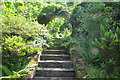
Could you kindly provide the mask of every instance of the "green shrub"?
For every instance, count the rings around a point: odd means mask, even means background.
[[[30,71],[31,73],[30,68],[30,67],[34,67],[36,65],[26,65],[24,69],[19,70],[18,72],[14,71],[10,71],[6,66],[2,65],[0,65],[0,68],[3,70],[1,71],[6,73],[6,75],[4,75],[1,77],[0,78],[1,79],[3,80],[7,78],[7,79],[10,78],[16,78],[13,80],[17,80],[17,78],[26,78],[27,77],[28,79],[27,75]]]
[[[84,78],[109,78],[107,74],[105,73],[106,72],[101,69],[97,68],[89,68],[89,72],[88,70],[86,77],[85,75]]]
[[[70,27],[70,26],[69,22],[68,25],[66,22],[64,18],[56,18],[51,21],[46,25],[52,38],[62,38],[67,37],[71,35],[71,30],[67,28]],[[67,25],[67,27],[65,26],[65,22]]]
[[[117,27],[115,31],[111,30],[105,31],[104,27],[102,26],[101,25],[102,30],[101,28],[102,32],[101,30],[101,35],[100,39],[95,39],[94,45],[99,49],[99,52],[100,58],[102,62],[101,67],[108,73],[106,74],[111,74],[115,73],[114,74],[119,76],[120,72],[120,67],[119,69],[120,64],[119,62],[120,56],[120,52],[119,54],[120,50],[119,48],[120,46],[120,36],[119,38],[120,33],[120,29],[118,28]]]
[[[3,44],[3,53],[6,54],[12,55],[15,56],[13,55],[18,56],[25,55],[34,53],[34,51],[35,53],[37,49],[36,48],[32,46],[32,42],[28,42],[26,43],[23,39],[22,37],[18,36],[11,36],[13,37],[8,37],[4,39],[5,42]],[[17,53],[18,53],[18,54],[17,55]]]
[[[34,39],[40,35],[41,33],[41,29],[40,31],[41,27],[44,27],[36,22],[30,22],[30,20],[28,20],[24,17],[21,15],[14,16],[10,15],[8,17],[4,17],[2,20],[2,24],[1,22],[2,26],[2,32],[4,36],[9,35],[9,36],[14,35],[19,36],[20,35],[24,38],[29,40]]]
[[[109,3],[93,2],[88,3],[84,2],[82,3],[77,5],[74,9],[70,19],[72,26],[72,36],[71,43],[72,41],[71,47],[71,51],[73,54],[77,54],[82,55],[82,56],[88,65],[90,65],[90,67],[94,67],[95,70],[91,71],[93,70],[90,71],[89,78],[105,78],[112,77],[112,78],[117,76],[118,77],[120,73],[120,71],[119,66],[120,66],[119,62],[120,54],[119,55],[120,49],[119,50],[120,44],[120,29],[116,27],[120,26],[119,25],[119,19],[115,21],[113,17],[113,16],[118,17],[120,16],[114,14],[117,12],[119,12],[115,6],[119,6],[119,3]],[[92,43],[95,39],[95,43],[94,44]],[[104,26],[101,26],[102,25]],[[94,74],[91,74],[92,73]]]
[[[22,37],[18,36],[14,36],[10,37],[7,37],[3,39],[2,48],[2,56],[3,62],[2,60],[3,65],[7,66],[11,70],[17,71],[23,68],[24,68],[24,67],[27,63],[29,60],[27,56],[28,55],[35,53],[36,53],[39,48],[40,47],[33,47],[32,42],[28,42],[26,43]]]
[[[83,78],[88,74],[89,70],[89,68],[84,66],[85,67],[78,67],[77,70],[77,77],[79,78]]]

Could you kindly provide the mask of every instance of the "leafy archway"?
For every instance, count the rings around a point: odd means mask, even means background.
[[[41,24],[45,24],[45,25],[55,18],[58,17],[69,18],[69,13],[65,8],[64,6],[57,4],[56,4],[52,3],[54,4],[49,4],[45,7],[43,9],[39,15],[37,19],[37,21]]]

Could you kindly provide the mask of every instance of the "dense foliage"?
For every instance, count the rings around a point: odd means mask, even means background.
[[[71,16],[72,32],[72,39],[71,37],[72,43],[71,47],[71,52],[76,54],[77,53],[81,55],[88,65],[90,65],[90,68],[91,70],[87,72],[89,74],[84,77],[92,78],[96,78],[100,77],[107,78],[119,77],[120,72],[119,63],[119,59],[118,61],[120,54],[119,55],[120,39],[120,35],[119,37],[120,32],[119,23],[120,21],[118,13],[119,11],[119,7],[120,3],[102,3],[98,2],[94,3],[87,3],[83,2],[85,3],[78,4],[74,10]],[[92,66],[93,68],[93,69],[91,68]]]
[[[69,17],[69,14],[66,8],[68,8],[63,6],[59,4],[50,3],[52,4],[48,4],[45,6],[44,7],[39,16],[38,17],[38,22],[42,24],[46,24],[45,25],[48,23],[53,19],[57,17],[66,17],[64,18]],[[43,20],[43,18],[44,18],[44,19]]]
[[[4,76],[10,77],[17,78],[22,77],[29,72],[28,69],[27,65],[30,60],[31,60],[31,56],[36,54],[39,49],[41,50],[45,48],[50,46],[51,45],[55,45],[50,41],[52,40],[51,38],[61,37],[65,37],[70,35],[69,32],[71,32],[70,30],[66,29],[63,28],[62,32],[60,32],[60,29],[63,24],[64,26],[65,21],[64,17],[65,18],[69,16],[68,15],[70,11],[65,3],[56,3],[32,2],[1,2],[0,5],[0,25],[2,29],[2,48],[1,46],[2,52],[2,60],[3,58],[2,65],[3,69],[2,74]],[[43,22],[45,19],[39,17],[42,16],[48,16],[48,14],[50,14],[49,17],[45,18],[47,19],[50,18],[51,18],[48,24],[44,23],[43,25],[42,21]],[[12,72],[10,74],[6,73],[8,72]],[[66,14],[66,16],[63,15]],[[38,24],[41,23],[42,23],[42,24]],[[63,16],[64,18],[62,18]],[[53,16],[50,16],[51,15]],[[10,76],[7,76],[8,75]]]
[[[32,55],[36,54],[38,49],[42,50],[46,48],[47,47],[55,45],[60,45],[65,46],[70,49],[70,52],[72,56],[71,58],[76,58],[72,60],[75,61],[75,65],[77,73],[77,76],[81,78],[119,78],[120,72],[120,65],[119,61],[120,57],[120,48],[119,50],[120,44],[120,12],[120,2],[82,2],[83,3],[75,2],[69,2],[67,3],[57,2],[6,2],[0,2],[0,27],[2,30],[2,37],[0,37],[2,41],[2,47],[0,47],[2,50],[3,65],[0,65],[0,66],[3,70],[3,76],[18,78],[24,76],[29,72],[28,65],[27,65],[30,60]],[[56,44],[52,42],[52,37],[53,39],[58,38],[63,43],[60,43]],[[84,63],[85,65],[82,64]]]
[[[38,9],[38,8],[40,4],[34,3],[19,2],[15,3],[11,2],[3,2],[5,3],[1,3],[0,7],[1,13],[0,11],[0,16],[2,17],[0,22],[2,29],[2,35],[3,35],[1,39],[2,39],[2,58],[3,70],[5,65],[11,72],[11,74],[7,74],[4,69],[2,72],[3,73],[2,75],[4,76],[11,75],[11,77],[14,77],[19,73],[19,71],[23,69],[25,71],[21,74],[18,74],[20,75],[15,77],[20,77],[23,76],[24,72],[26,75],[28,72],[28,70],[25,70],[27,66],[29,61],[31,60],[31,56],[35,54],[37,54],[37,52],[39,49],[42,50],[42,46],[47,44],[44,38],[43,37],[47,35],[44,35],[44,30],[48,30],[44,26],[40,24],[36,21],[34,20],[37,19],[36,13],[37,14],[40,12],[38,11],[34,12],[34,10]],[[41,9],[40,7],[39,9]],[[39,38],[41,39],[38,39]]]

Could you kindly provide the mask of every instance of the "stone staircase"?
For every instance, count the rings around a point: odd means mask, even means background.
[[[38,67],[36,71],[36,73],[33,80],[76,80],[75,75],[75,70],[73,68],[73,63],[70,59],[70,55],[66,53],[65,47],[61,46],[54,46],[52,47],[51,47],[44,51],[44,53],[40,55],[40,59],[38,61]]]

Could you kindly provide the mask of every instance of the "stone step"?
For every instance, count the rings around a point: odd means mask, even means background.
[[[36,76],[43,77],[75,77],[75,72],[73,68],[69,69],[61,68],[38,68],[36,71]]]
[[[74,77],[34,77],[34,80],[76,80],[76,78]]]
[[[51,41],[55,43],[53,44],[58,43],[56,44],[63,43],[62,41],[61,41]],[[58,46],[60,45],[55,45]]]
[[[56,49],[61,50],[65,50],[65,47],[63,46],[54,46],[47,48],[50,49]]]
[[[66,52],[66,50],[56,50],[52,49],[48,49],[43,52],[45,53],[48,54],[46,53],[57,54],[65,54]]]
[[[68,60],[64,61],[56,60],[40,60],[38,63],[38,67],[47,68],[72,68],[73,66],[73,65],[72,61]]]
[[[40,60],[70,60],[70,55],[64,54],[43,54],[40,56]]]

